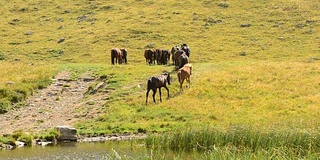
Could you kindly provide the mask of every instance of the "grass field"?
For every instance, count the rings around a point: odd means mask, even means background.
[[[249,126],[262,131],[271,130],[317,133],[319,129],[320,80],[320,33],[320,17],[319,13],[320,3],[316,0],[265,0],[250,1],[206,0],[194,1],[160,0],[156,1],[150,0],[114,1],[88,0],[84,1],[36,0],[31,1],[21,0],[0,0],[2,18],[0,22],[1,45],[0,50],[0,107],[9,110],[18,106],[33,92],[50,84],[52,77],[60,71],[69,70],[76,75],[82,72],[88,72],[98,75],[111,75],[109,86],[115,90],[103,107],[104,113],[98,117],[74,125],[84,134],[124,133],[172,131],[187,128],[215,127],[225,131],[231,126],[239,125]],[[159,66],[147,66],[142,53],[147,47],[171,49],[171,46],[187,43],[191,49],[191,61],[195,67],[191,80],[191,88],[180,92],[173,65]],[[163,103],[145,105],[146,80],[151,76],[159,74],[164,71],[171,72],[174,78],[170,90],[170,99],[163,98]],[[110,51],[112,47],[123,47],[128,49],[128,65],[111,66]],[[61,43],[56,43],[62,38],[66,40]],[[14,86],[8,85],[8,82],[15,82]],[[165,89],[162,96],[166,95]]]

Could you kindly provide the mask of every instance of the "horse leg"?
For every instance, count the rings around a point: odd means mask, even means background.
[[[190,75],[187,79],[187,81],[189,84],[189,89],[191,85],[190,79]]]
[[[182,91],[182,86],[184,82],[184,80],[186,79],[182,78],[180,84],[180,88]]]
[[[146,106],[148,102],[148,96],[150,89],[148,89],[146,93]]]
[[[161,86],[159,89],[160,101],[161,102],[162,102],[161,93]]]
[[[155,99],[155,95],[157,91],[156,89],[153,89],[153,99],[154,103],[156,103]],[[161,96],[160,99],[161,101]]]
[[[164,87],[167,91],[168,97],[169,99],[169,90],[167,86],[164,86]]]

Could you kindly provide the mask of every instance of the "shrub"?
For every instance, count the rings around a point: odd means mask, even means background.
[[[21,135],[17,140],[27,143],[25,144],[29,146],[32,144],[33,136],[30,134],[25,134],[25,133]]]

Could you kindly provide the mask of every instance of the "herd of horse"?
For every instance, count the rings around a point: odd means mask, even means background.
[[[115,48],[111,49],[111,64],[113,65],[117,63],[120,64],[124,63],[127,64],[127,49],[123,48],[119,49],[120,48]]]
[[[168,49],[145,49],[144,55],[147,64],[151,65],[153,64],[164,65],[168,64],[170,60],[170,55],[172,58],[172,62],[177,69],[177,75],[180,85],[180,90],[182,90],[184,81],[187,81],[190,88],[190,76],[192,73],[192,65],[189,60],[190,54],[191,52],[189,46],[186,44],[182,44],[180,49],[179,46],[173,46],[170,53]],[[165,88],[167,91],[167,95],[169,99],[169,90],[166,84],[170,85],[171,79],[170,73],[162,73],[162,74],[155,76],[150,77],[147,81],[146,104],[148,103],[148,96],[151,89],[153,91],[153,95],[152,95],[154,103],[156,103],[155,97],[157,90],[159,90],[160,102],[162,102],[161,93],[161,88]],[[111,51],[111,65],[117,64],[121,64],[123,63],[127,64],[127,55],[128,53],[126,49],[113,48]]]

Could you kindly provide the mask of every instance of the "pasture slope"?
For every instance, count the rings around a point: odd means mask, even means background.
[[[244,125],[260,130],[290,130],[314,133],[319,132],[320,76],[320,31],[320,17],[319,12],[320,4],[318,0],[248,0],[240,1],[218,0],[191,0],[187,1],[173,0],[132,0],[128,1],[94,0],[77,1],[47,0],[0,0],[0,13],[2,17],[0,24],[1,31],[0,62],[0,111],[15,112],[15,108],[24,108],[26,99],[51,83],[54,76],[63,71],[71,72],[74,79],[86,72],[97,78],[107,77],[107,87],[97,92],[102,93],[112,91],[101,107],[101,111],[98,116],[74,123],[81,134],[93,134],[157,132],[174,130],[184,128],[217,127],[223,129],[236,125]],[[145,48],[162,48],[171,49],[171,46],[187,43],[191,49],[191,59],[194,69],[191,79],[191,88],[180,92],[173,65],[146,65],[143,55]],[[171,99],[164,98],[163,103],[145,105],[146,80],[151,76],[165,72],[171,72],[174,78],[170,88]],[[128,64],[111,66],[110,51],[112,47],[122,47],[128,49]],[[82,112],[87,106],[96,105],[79,102],[82,106],[73,113]],[[90,87],[95,87],[99,80]],[[93,93],[86,98],[94,97]],[[57,43],[61,38],[65,41]]]

